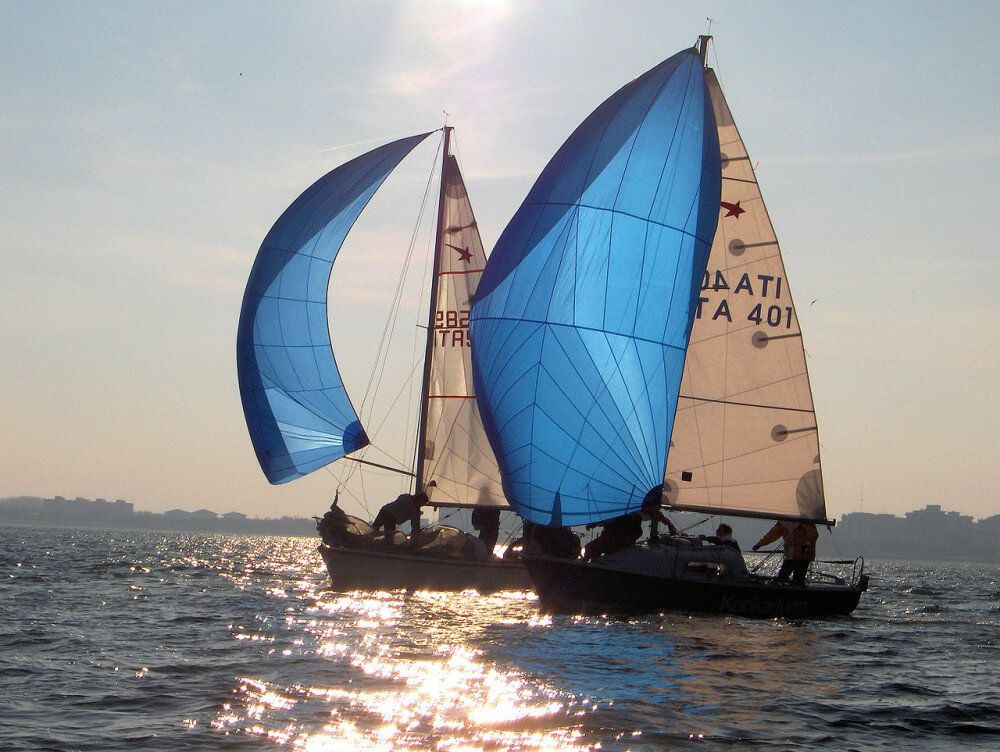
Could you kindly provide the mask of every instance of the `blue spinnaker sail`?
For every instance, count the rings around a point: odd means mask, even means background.
[[[237,338],[237,367],[241,396],[248,429],[262,470],[270,483],[283,483],[309,473],[370,443],[343,386],[330,344],[327,305],[327,290],[333,263],[350,228],[377,189],[396,166],[429,133],[425,133],[388,143],[336,168],[312,185],[287,208],[266,236],[256,258],[244,294]]]
[[[500,464],[506,497],[519,515],[535,523],[554,526],[597,522],[637,510],[645,494],[662,480],[690,328],[720,208],[720,156],[715,121],[700,58],[691,50],[675,55],[625,86],[594,111],[574,132],[547,165],[494,248],[477,291],[471,321],[475,386],[486,430]]]

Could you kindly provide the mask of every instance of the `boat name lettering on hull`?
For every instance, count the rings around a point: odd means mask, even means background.
[[[774,599],[768,599],[751,596],[743,597],[727,594],[721,599],[720,610],[727,613],[735,613],[756,616],[804,616],[807,612],[807,601],[790,601],[782,598]]]

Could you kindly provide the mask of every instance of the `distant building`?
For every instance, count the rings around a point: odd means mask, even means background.
[[[992,535],[1000,535],[1000,514],[979,520],[976,527]]]

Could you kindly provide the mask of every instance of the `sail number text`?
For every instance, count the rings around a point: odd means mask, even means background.
[[[435,346],[444,347],[471,347],[471,337],[468,330],[469,310],[437,310],[435,314]]]
[[[758,325],[766,324],[772,327],[791,328],[794,312],[791,305],[774,304],[769,306],[764,302],[754,302],[755,298],[781,299],[783,290],[783,278],[774,275],[758,274],[753,277],[745,272],[732,287],[722,270],[705,271],[701,287],[702,295],[698,298],[695,316],[696,320],[710,315],[713,321],[722,318],[732,324],[735,316]],[[708,294],[724,292],[732,296],[719,299]],[[752,306],[747,313],[745,306]],[[744,306],[737,305],[742,301]]]

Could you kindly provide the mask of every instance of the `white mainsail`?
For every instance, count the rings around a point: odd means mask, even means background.
[[[705,71],[718,126],[723,182],[719,224],[710,253],[686,359],[665,475],[664,501],[674,508],[775,518],[826,520],[826,515],[817,429],[801,334],[777,240],[756,181],[754,170],[713,70]]]
[[[427,390],[426,435],[417,439],[424,442],[422,475],[432,503],[450,506],[479,505],[507,507],[496,460],[484,431],[475,397],[471,360],[471,342],[468,325],[472,298],[486,262],[486,256],[463,180],[454,156],[446,154],[444,162],[439,262],[435,273],[438,279]]]

